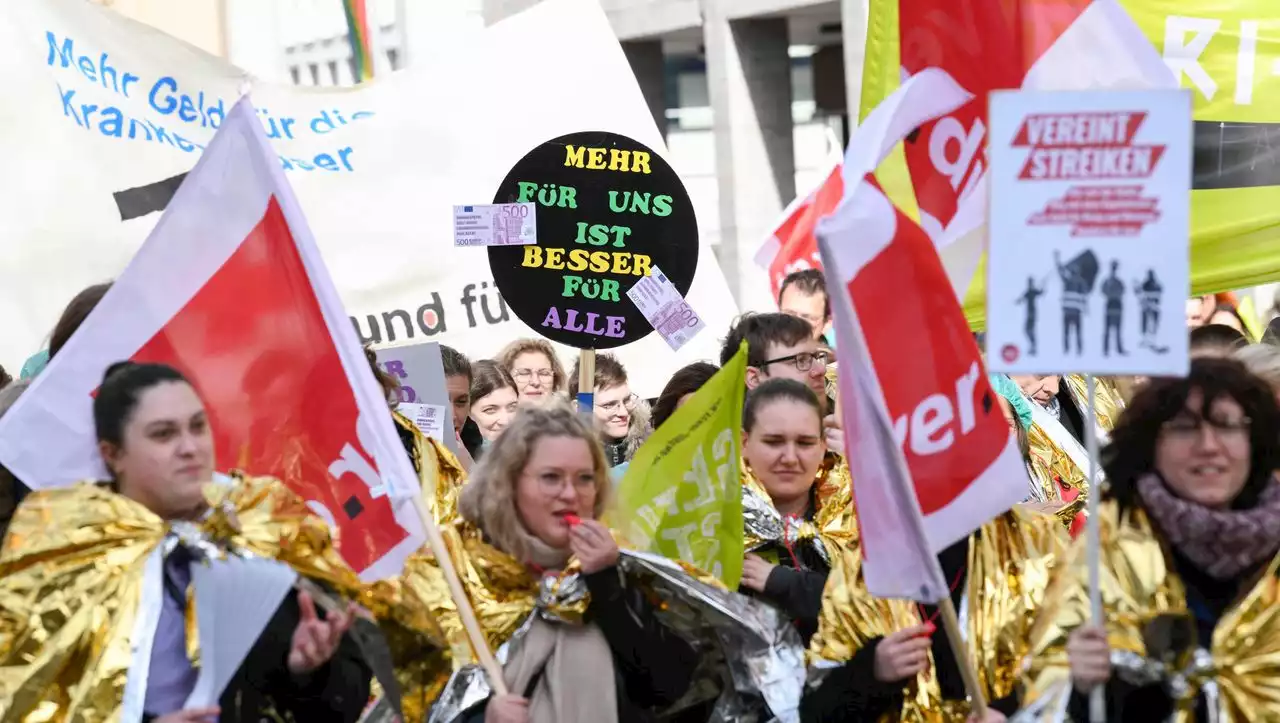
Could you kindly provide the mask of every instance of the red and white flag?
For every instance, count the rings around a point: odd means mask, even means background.
[[[866,584],[874,595],[936,602],[948,594],[935,554],[1025,498],[1026,476],[1019,450],[1001,411],[953,287],[932,238],[891,204],[869,175],[893,146],[922,123],[959,108],[971,97],[944,72],[932,70],[915,75],[869,116],[851,144],[844,165],[847,194],[837,210],[818,226],[818,236],[836,330],[841,406],[862,543]]]
[[[341,554],[367,580],[397,574],[405,558],[424,543],[423,523],[413,503],[420,488],[382,396],[301,211],[248,98],[237,103],[139,251],[88,319],[0,422],[0,462],[31,487],[45,488],[106,475],[95,441],[91,399],[109,365],[124,359],[171,364],[185,373],[205,400],[215,438],[218,469],[278,476],[335,528]]]
[[[827,215],[834,211],[844,193],[844,186],[841,163],[837,161],[819,186],[804,197],[797,197],[784,211],[779,225],[758,251],[755,257],[756,264],[767,270],[774,300],[778,298],[782,281],[793,272],[821,267],[815,230],[818,222]]]
[[[957,2],[953,0],[900,0],[898,16],[903,76],[908,77],[931,68],[941,69],[975,97],[973,101],[921,127],[904,146],[923,228],[942,246],[967,234],[982,223],[987,206],[984,175],[987,138],[987,93],[1000,89],[1052,90],[1177,88],[1176,80],[1155,49],[1116,0],[1015,0],[1011,2]]]

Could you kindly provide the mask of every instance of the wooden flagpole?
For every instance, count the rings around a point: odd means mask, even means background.
[[[580,413],[590,420],[594,412],[594,384],[596,353],[594,349],[581,349],[579,357],[578,390],[577,401]]]
[[[987,702],[979,684],[979,679],[971,661],[954,605],[949,592],[937,605],[944,630],[947,635],[971,704],[971,714],[981,720],[985,714],[987,707]]]

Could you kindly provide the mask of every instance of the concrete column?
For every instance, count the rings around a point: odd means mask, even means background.
[[[666,107],[665,58],[661,40],[656,40],[621,42],[622,47],[659,130],[665,140],[667,130]]]
[[[710,0],[704,7],[704,32],[709,90],[712,108],[721,227],[719,259],[732,293],[743,310],[773,308],[766,272],[754,263],[754,256],[786,206],[795,196],[795,171],[788,27],[786,18],[728,20],[725,10],[733,0]]]
[[[858,125],[861,105],[862,74],[864,65],[869,7],[869,0],[840,0],[841,15],[842,40],[845,68],[846,106],[849,120],[848,133]]]

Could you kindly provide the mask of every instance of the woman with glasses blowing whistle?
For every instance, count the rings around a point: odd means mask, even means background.
[[[1272,389],[1233,359],[1193,358],[1187,379],[1153,379],[1137,393],[1117,424],[1101,457],[1110,487],[1099,517],[1101,541],[1101,591],[1106,623],[1095,627],[1091,622],[1085,540],[1078,539],[1049,592],[1034,636],[1030,683],[1035,704],[1026,719],[1089,720],[1089,693],[1102,687],[1110,720],[1246,721],[1280,719],[1280,617],[1280,483],[1274,474],[1280,463],[1280,412]]]

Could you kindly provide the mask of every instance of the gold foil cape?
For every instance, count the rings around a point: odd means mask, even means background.
[[[984,524],[979,535],[970,535],[966,585],[959,617],[981,688],[990,701],[1003,698],[1014,692],[1029,645],[1028,634],[1048,586],[1051,572],[1066,544],[1066,533],[1053,517],[1013,510]],[[818,630],[809,646],[810,684],[819,685],[834,668],[850,659],[870,640],[922,622],[915,602],[871,597],[863,582],[860,555],[855,551],[846,554],[828,578]],[[883,716],[881,720],[920,723],[963,723],[970,712],[966,701],[944,701],[935,676],[930,652],[930,667],[908,684],[902,709]]]
[[[752,551],[771,543],[793,546],[802,541],[809,541],[824,560],[831,562],[835,549],[856,545],[857,535],[856,517],[852,497],[851,477],[847,461],[839,455],[828,452],[815,478],[814,489],[816,508],[814,520],[788,524],[774,506],[767,490],[746,464],[745,457],[741,463],[741,478],[743,491],[744,549]]]
[[[1100,513],[1102,595],[1115,674],[1136,683],[1163,681],[1178,704],[1174,720],[1184,723],[1193,721],[1196,698],[1203,692],[1217,721],[1232,723],[1255,720],[1280,720],[1280,587],[1280,556],[1275,557],[1253,587],[1218,621],[1210,650],[1162,651],[1154,655],[1144,631],[1158,618],[1179,619],[1190,625],[1184,584],[1171,567],[1164,547],[1143,510],[1134,508],[1121,512],[1115,502],[1108,501]],[[1018,720],[1063,720],[1070,689],[1066,643],[1071,631],[1090,619],[1086,539],[1076,540],[1054,580],[1041,615],[1032,633],[1033,650],[1027,674],[1029,707]]]
[[[443,444],[421,432],[414,423],[401,413],[393,410],[392,414],[395,424],[412,435],[413,443],[407,450],[420,482],[424,500],[438,525],[449,524],[457,518],[458,500],[460,490],[467,478],[466,473],[456,456]]]
[[[644,593],[665,625],[692,644],[704,661],[692,690],[703,691],[728,681],[718,705],[726,721],[741,719],[742,711],[758,712],[749,699],[759,695],[782,720],[796,720],[804,673],[803,649],[794,627],[771,606],[728,591],[711,576],[663,557],[623,549],[617,567],[628,583]],[[506,659],[507,646],[519,638],[532,615],[570,624],[581,623],[589,601],[588,590],[573,561],[563,573],[538,579],[514,559],[486,543],[478,530],[463,521],[440,529],[489,645],[501,662]],[[446,641],[444,646],[393,649],[402,686],[406,720],[429,720],[451,723],[460,713],[488,697],[490,691],[438,566],[428,553],[412,555],[399,582],[402,598],[415,600],[438,623]]]
[[[1090,489],[1086,472],[1078,467],[1072,459],[1039,425],[1034,424],[1027,430],[1030,450],[1029,468],[1040,497],[1047,501],[1063,499],[1056,480],[1080,492],[1076,499],[1067,503],[1054,514],[1068,526],[1087,505]],[[1111,381],[1095,377],[1095,399],[1100,443],[1105,443],[1107,436],[1124,409],[1123,399]],[[1062,376],[1062,382],[1083,417],[1087,416],[1088,400],[1086,379],[1080,375]]]
[[[0,721],[117,721],[133,654],[131,637],[142,601],[144,570],[149,555],[174,535],[205,550],[229,551],[281,560],[306,577],[321,580],[390,616],[396,599],[360,594],[364,587],[334,549],[326,523],[308,511],[303,501],[276,479],[238,477],[229,485],[212,485],[205,491],[212,509],[201,523],[167,523],[138,503],[94,482],[33,492],[19,508],[0,554]]]

